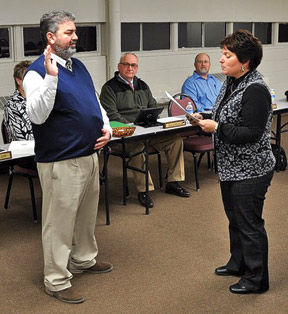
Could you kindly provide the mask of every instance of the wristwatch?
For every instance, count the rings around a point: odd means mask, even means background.
[[[212,133],[216,133],[218,128],[218,124],[217,121],[214,129],[214,132]]]

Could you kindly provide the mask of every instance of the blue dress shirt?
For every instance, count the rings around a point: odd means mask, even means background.
[[[215,77],[209,74],[208,75],[207,79],[206,79],[199,75],[194,71],[193,75],[188,78],[184,83],[182,87],[182,92],[188,95],[192,98],[195,103],[198,112],[202,112],[204,111],[211,110],[215,102],[220,90],[222,83]]]

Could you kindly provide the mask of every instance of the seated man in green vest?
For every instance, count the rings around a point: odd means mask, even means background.
[[[101,91],[100,100],[103,107],[106,111],[110,121],[118,121],[124,123],[130,123],[135,121],[140,109],[151,107],[156,107],[156,101],[153,97],[151,92],[147,84],[136,76],[138,68],[138,57],[132,53],[127,53],[122,56],[118,65],[118,70],[113,78],[104,84]],[[185,181],[183,149],[183,143],[182,138],[178,135],[164,135],[150,140],[150,145],[160,151],[164,151],[167,158],[168,167],[167,174],[167,182],[165,192],[170,194],[174,194],[181,197],[189,197],[190,193],[181,186],[178,181]],[[151,209],[154,205],[152,198],[145,193],[145,174],[133,170],[136,187],[138,191],[138,198],[141,205],[146,206],[146,200]],[[126,146],[127,151],[131,154],[144,150],[144,143],[140,142],[134,142]],[[143,169],[144,165],[144,155],[140,154],[132,158],[130,163],[132,166]],[[149,173],[149,191],[155,190]]]

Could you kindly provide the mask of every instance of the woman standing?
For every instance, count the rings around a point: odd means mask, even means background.
[[[220,276],[241,276],[240,282],[230,286],[230,292],[239,294],[260,293],[269,290],[268,263],[268,242],[262,214],[265,195],[272,179],[275,162],[270,143],[270,131],[272,120],[272,113],[270,92],[261,75],[256,69],[262,58],[262,43],[247,30],[239,30],[228,36],[221,42],[222,54],[220,61],[223,73],[227,76],[212,111],[212,118],[204,114],[194,114],[201,119],[197,124],[206,132],[214,133],[215,145],[223,204],[229,223],[230,247],[231,257],[226,265],[216,268],[215,273]]]

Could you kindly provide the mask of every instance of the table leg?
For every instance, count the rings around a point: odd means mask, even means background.
[[[108,165],[109,151],[109,147],[105,146],[104,145],[103,153],[104,159],[103,172],[103,177],[105,189],[105,200],[106,218],[106,225],[110,225],[110,217],[109,198],[109,194],[108,175]]]
[[[278,172],[279,172],[280,156],[281,140],[281,114],[277,114],[276,132],[276,144],[278,155],[277,153],[276,164],[275,170]]]
[[[147,194],[146,201],[146,210],[145,214],[148,215],[149,215],[148,197],[149,193],[149,180],[148,182],[149,175],[148,171],[149,159],[149,150],[148,152],[149,141],[147,138],[145,141],[145,148],[144,152],[145,158],[145,180],[146,196]]]
[[[127,167],[126,154],[126,150],[125,141],[126,140],[122,139],[122,164],[123,174],[122,179],[123,197],[123,205],[126,205],[127,201],[127,187],[128,183],[127,174]]]

